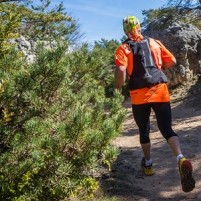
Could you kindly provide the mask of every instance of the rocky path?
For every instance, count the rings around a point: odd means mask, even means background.
[[[124,126],[124,130],[121,136],[116,139],[113,143],[116,146],[121,150],[121,153],[113,166],[109,177],[103,180],[103,186],[108,194],[116,197],[123,201],[131,201],[135,200],[144,201],[163,201],[167,200],[178,201],[201,201],[201,100],[191,97],[186,100],[176,101],[172,101],[173,128],[179,136],[183,154],[192,161],[194,172],[194,177],[196,181],[196,187],[191,193],[184,193],[181,188],[179,173],[175,158],[166,142],[162,137],[157,128],[155,117],[153,111],[151,115],[151,131],[152,153],[156,174],[150,177],[145,176],[142,172],[140,167],[140,163],[142,155],[138,138],[138,130],[132,116],[131,106],[129,101],[124,102],[128,112]]]

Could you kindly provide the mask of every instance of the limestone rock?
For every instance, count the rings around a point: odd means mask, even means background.
[[[159,40],[173,53],[176,58],[177,62],[176,66],[170,69],[166,70],[167,75],[169,80],[169,86],[172,87],[189,82],[197,77],[201,74],[201,30],[192,25],[175,22],[165,30],[155,30],[154,27],[158,26],[159,21],[157,21],[150,24],[147,29],[143,31],[143,35],[145,35]]]

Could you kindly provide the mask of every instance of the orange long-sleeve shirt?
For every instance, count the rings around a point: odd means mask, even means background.
[[[167,85],[166,83],[160,83],[149,88],[145,88],[132,90],[130,91],[131,103],[134,104],[142,104],[152,102],[168,102],[170,101],[170,97]],[[176,61],[174,56],[170,53],[160,41],[150,38],[150,47],[152,56],[155,63],[158,68],[161,69],[164,63],[173,62],[171,61]],[[115,53],[115,63],[117,67],[122,66],[122,65],[126,67],[128,75],[131,75],[133,69],[134,59],[135,59],[133,55],[132,51],[128,45],[126,44],[121,44],[117,49]]]

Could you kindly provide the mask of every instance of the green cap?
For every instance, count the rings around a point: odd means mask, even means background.
[[[123,28],[125,33],[128,33],[137,28],[140,27],[140,23],[137,17],[133,16],[128,16],[124,18],[123,21]]]

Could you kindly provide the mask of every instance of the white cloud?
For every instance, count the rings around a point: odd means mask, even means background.
[[[85,5],[69,4],[64,4],[66,9],[69,10],[67,9],[72,9],[81,11],[85,11],[94,13],[104,16],[108,16],[116,18],[122,18],[122,14],[121,16],[120,11],[115,11],[107,8],[101,9],[94,7]]]

